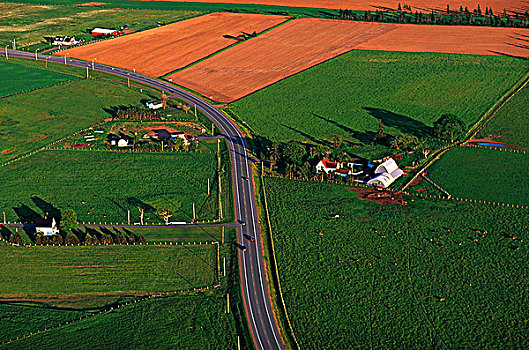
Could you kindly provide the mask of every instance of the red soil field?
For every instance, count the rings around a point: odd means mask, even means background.
[[[217,101],[230,102],[324,61],[353,49],[361,49],[395,51],[430,52],[525,56],[529,56],[528,29],[457,26],[438,26],[372,23],[335,20],[310,19],[306,18],[289,22],[256,38],[236,46],[184,70],[168,76],[175,82],[198,92]]]
[[[256,38],[252,39],[218,54],[189,68],[169,76],[173,81],[198,92],[217,101],[228,102],[242,97],[254,91],[348,51],[362,43],[390,31],[395,30],[398,26],[373,23],[303,18],[289,22]]]
[[[529,57],[529,29],[504,28],[461,26],[409,25],[398,25],[398,29],[375,38],[357,46],[356,49],[395,51],[422,52],[456,53],[488,55],[507,55],[525,57]]]
[[[106,3],[100,2],[86,2],[88,3],[77,4],[74,6],[82,7],[86,7],[99,6],[106,5]]]
[[[529,9],[529,2],[526,0],[409,0],[405,1],[399,0],[297,0],[293,1],[281,0],[200,0],[200,2],[211,3],[250,4],[268,5],[298,7],[305,7],[335,9],[370,10],[384,9],[395,10],[398,8],[398,4],[411,6],[414,13],[416,11],[429,12],[433,9],[440,11],[445,11],[448,3],[452,10],[459,10],[460,6],[467,7],[471,10],[476,9],[479,4],[483,11],[488,7],[492,7],[495,13],[502,12],[504,8],[511,12],[515,12],[522,13]],[[184,2],[189,0],[161,0],[161,1]]]
[[[286,17],[252,14],[215,13],[141,32],[70,49],[57,53],[57,55],[65,55],[90,61],[97,57],[96,62],[121,67],[131,70],[135,69],[140,73],[152,76],[160,76],[183,67],[226,47],[237,41],[229,36],[236,36],[244,33],[261,32],[288,19]]]

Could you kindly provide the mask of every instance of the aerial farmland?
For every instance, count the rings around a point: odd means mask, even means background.
[[[529,188],[524,181],[528,170],[529,5],[523,1],[397,1],[245,0],[58,2],[54,0],[9,0],[0,4],[0,72],[0,261],[6,273],[0,284],[0,349],[278,349],[471,348],[524,349],[528,347],[527,254],[529,250]]]

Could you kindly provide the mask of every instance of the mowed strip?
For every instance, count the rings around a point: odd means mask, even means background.
[[[354,49],[396,51],[454,53],[492,55],[529,56],[529,48],[527,41],[529,29],[460,26],[438,26],[374,23],[333,20],[311,19],[306,18],[289,22],[254,39],[227,50],[213,57],[167,77],[178,83],[218,101],[231,102],[294,74]]]
[[[368,10],[386,9],[391,10],[397,10],[399,4],[404,4],[401,0],[357,0],[353,1],[349,0],[298,0],[294,1],[282,0],[202,0],[199,2],[208,3],[247,4],[280,6],[337,9]],[[448,4],[452,10],[458,10],[460,6],[467,7],[471,10],[476,9],[479,4],[483,12],[486,7],[492,7],[495,12],[501,13],[504,8],[510,12],[525,12],[529,7],[529,3],[525,0],[487,0],[483,1],[477,0],[407,0],[405,4],[411,6],[413,11],[429,11],[434,10],[445,11]],[[155,0],[158,1],[187,2],[187,0]]]
[[[151,76],[160,76],[186,66],[236,42],[235,37],[244,33],[261,32],[287,20],[288,17],[253,14],[214,13],[142,32],[75,48],[57,53],[90,61],[97,58],[96,62],[120,67],[139,72]]]
[[[397,28],[394,24],[385,25],[373,23],[303,18],[287,23],[256,38],[243,43],[218,54],[189,68],[171,75],[168,78],[182,85],[192,89],[218,101],[227,102],[237,99],[289,76],[351,50],[362,43]]]

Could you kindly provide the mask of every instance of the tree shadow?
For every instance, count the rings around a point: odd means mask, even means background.
[[[32,196],[31,199],[40,210],[49,218],[54,218],[58,221],[60,221],[61,217],[61,211],[53,205],[53,204],[46,201],[41,198],[36,196]]]
[[[315,117],[319,119],[329,123],[335,126],[351,135],[354,138],[362,143],[367,144],[372,143],[376,137],[376,133],[371,131],[363,132],[356,131],[349,127],[327,118],[314,113],[310,113]],[[330,146],[331,142],[328,142],[324,145]],[[351,147],[355,144],[350,144]]]
[[[44,223],[44,219],[41,215],[31,208],[26,205],[22,204],[18,207],[14,207],[12,208],[18,217],[20,222],[26,224],[42,224]]]
[[[394,113],[385,109],[366,107],[362,108],[375,118],[382,121],[385,126],[395,128],[406,134],[410,134],[419,138],[420,137],[431,135],[431,128],[423,123],[406,116]]]

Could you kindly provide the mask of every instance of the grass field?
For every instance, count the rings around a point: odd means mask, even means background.
[[[495,140],[506,143],[526,148],[529,147],[529,130],[527,120],[527,102],[529,99],[529,86],[526,86],[507,103],[491,120],[481,132],[480,131],[481,136],[487,136],[491,134],[497,137]]]
[[[140,30],[157,27],[157,23],[164,24],[173,22],[199,15],[201,12],[181,11],[169,11],[87,7],[76,7],[70,1],[69,6],[65,6],[19,3],[10,3],[2,2],[0,6],[1,13],[0,20],[0,43],[2,47],[10,43],[16,38],[17,48],[31,47],[32,50],[49,46],[44,44],[46,37],[53,37],[57,35],[66,36],[74,36],[78,39],[90,40],[92,36],[89,31],[95,27],[116,28],[129,24],[129,30]]]
[[[74,77],[49,71],[38,69],[33,69],[22,65],[9,63],[2,61],[0,64],[0,69],[2,72],[2,84],[0,87],[0,96],[4,96],[40,88],[74,79]],[[0,122],[1,126],[5,122]]]
[[[529,317],[525,290],[529,287],[525,274],[528,266],[526,257],[528,250],[526,233],[529,228],[527,211],[516,209],[448,201],[409,200],[407,206],[382,206],[371,202],[358,200],[355,193],[340,185],[297,181],[275,178],[265,178],[273,230],[273,235],[283,293],[290,319],[301,348],[320,349],[370,348],[524,348],[529,345],[526,335]],[[341,215],[336,219],[330,219],[335,214]]]
[[[145,223],[158,223],[163,221],[156,216],[156,209],[169,209],[174,215],[169,221],[192,221],[192,204],[196,203],[196,213],[199,219],[216,219],[218,207],[215,173],[216,160],[214,154],[204,153],[124,153],[101,151],[43,151],[5,167],[0,173],[1,203],[0,211],[5,211],[9,221],[34,222],[35,216],[43,216],[46,211],[51,213],[53,204],[57,208],[71,208],[75,210],[80,221],[91,222],[127,222],[127,210],[131,210],[131,222],[139,222],[139,207],[145,208]],[[211,197],[207,197],[207,178],[211,179]]]
[[[96,308],[128,297],[144,295],[152,293],[203,287],[212,284],[216,281],[216,249],[214,245],[185,246],[156,246],[95,246],[51,247],[47,246],[27,248],[1,247],[3,264],[5,268],[18,273],[4,276],[0,296],[4,300],[31,301],[40,302],[50,305],[79,308]]]
[[[237,336],[236,329],[232,315],[224,312],[225,302],[224,297],[217,295],[199,295],[195,296],[182,296],[159,299],[153,299],[121,308],[55,329],[35,335],[29,338],[6,345],[5,349],[23,349],[28,348],[51,349],[64,348],[73,349],[100,348],[141,349],[235,349],[237,345]]]
[[[233,111],[258,134],[268,139],[278,141],[331,139],[335,131],[351,142],[371,143],[378,127],[378,120],[382,120],[388,133],[404,133],[420,136],[426,135],[433,124],[442,114],[449,113],[457,115],[468,125],[474,122],[527,72],[526,62],[514,58],[449,54],[383,52],[371,51],[353,51],[284,80],[233,103]]]
[[[463,198],[511,204],[518,204],[529,205],[529,190],[522,179],[527,178],[526,174],[529,169],[529,155],[488,149],[459,147],[449,151],[429,169],[429,178],[445,189],[453,196]]]
[[[111,116],[112,107],[135,105],[139,106],[141,100],[151,99],[148,95],[121,85],[103,81],[87,79],[89,80],[76,80],[63,84],[45,88],[19,95],[4,98],[0,107],[2,118],[0,128],[0,162],[8,160],[46,145],[54,141],[95,124]]]

